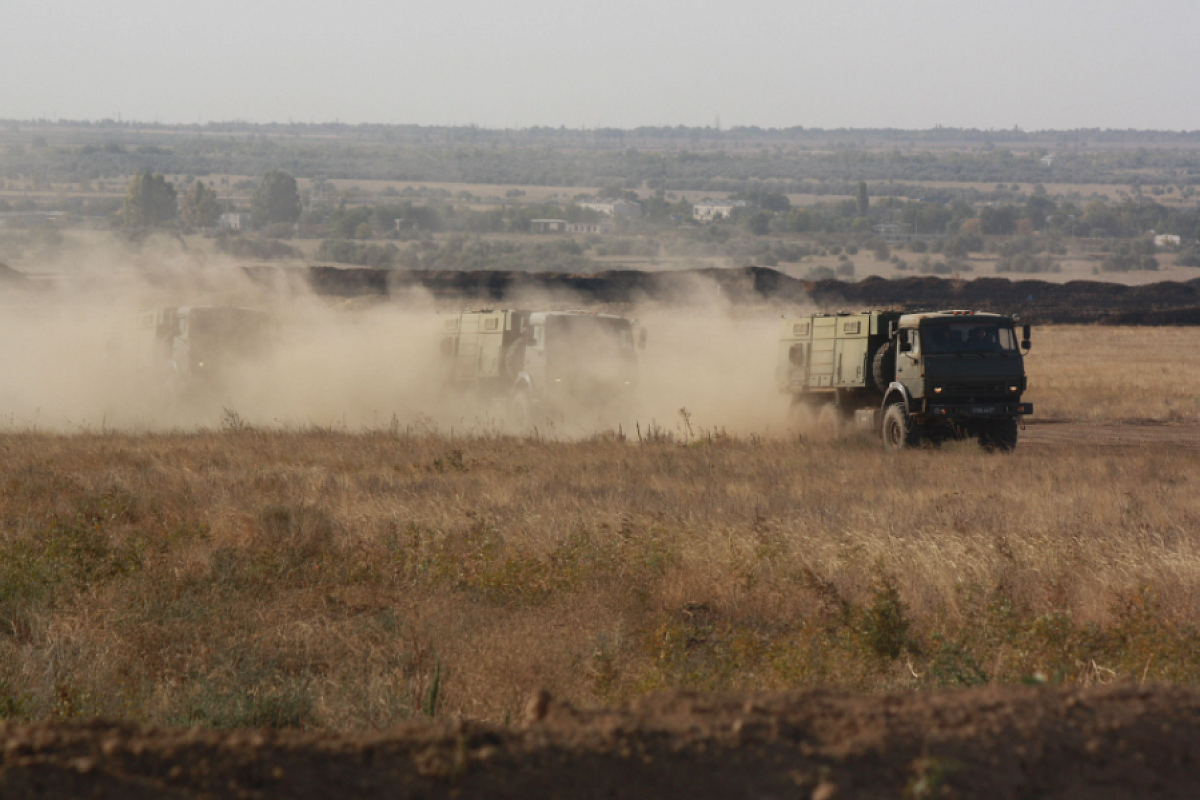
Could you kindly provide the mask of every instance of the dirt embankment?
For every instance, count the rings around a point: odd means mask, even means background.
[[[585,303],[632,303],[648,300],[670,303],[688,302],[702,283],[713,286],[732,304],[795,304],[812,302],[828,310],[871,308],[936,309],[953,308],[1018,313],[1033,323],[1087,323],[1165,325],[1200,325],[1200,280],[1131,286],[1097,281],[1075,281],[1066,283],[986,277],[967,280],[932,277],[913,277],[891,280],[871,276],[859,282],[797,280],[772,269],[760,267],[666,272],[611,271],[588,274],[537,272],[383,270],[316,266],[302,269],[305,280],[320,294],[335,296],[385,295],[419,287],[438,299],[489,302],[532,296],[568,296]],[[248,267],[251,277],[265,281],[277,276],[279,267]]]
[[[465,722],[414,724],[385,734],[356,737],[306,732],[216,732],[155,730],[103,723],[0,725],[0,796],[7,798],[58,797],[424,797],[654,797],[785,797],[814,798],[883,797],[1060,798],[1193,797],[1200,768],[1200,689],[1125,685],[1089,689],[993,688],[952,693],[869,696],[816,691],[801,694],[716,696],[678,692],[649,697],[615,709],[584,711],[556,704],[544,696],[531,699],[525,723],[514,728]]]

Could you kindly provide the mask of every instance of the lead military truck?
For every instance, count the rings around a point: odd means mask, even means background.
[[[439,314],[443,386],[452,393],[474,395],[481,399],[503,399],[511,421],[518,426],[529,425],[535,416],[574,410],[605,410],[630,398],[638,378],[636,349],[645,349],[646,329],[636,327],[636,321],[613,315],[577,311],[483,310]]]
[[[945,439],[973,437],[988,448],[1007,451],[1016,447],[1019,420],[1033,412],[1032,404],[1020,401],[1027,384],[1022,355],[1030,349],[1030,327],[1022,326],[1022,339],[1018,343],[1013,316],[957,310],[925,313],[875,312],[824,314],[782,319],[776,377],[780,391],[790,395],[795,409],[808,411],[820,427],[832,433],[849,424],[879,433],[886,449],[895,451]]]

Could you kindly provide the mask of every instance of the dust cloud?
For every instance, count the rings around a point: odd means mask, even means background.
[[[435,311],[476,309],[487,304],[438,302],[422,291],[408,291],[384,300],[337,300],[316,296],[283,270],[274,282],[253,281],[235,264],[210,255],[196,256],[167,241],[142,247],[133,257],[115,247],[59,268],[52,279],[0,286],[0,430],[183,430],[237,427],[434,430],[512,430],[505,401],[463,395],[443,387]],[[574,438],[620,429],[629,437],[654,431],[690,438],[719,432],[768,434],[785,430],[786,400],[777,393],[774,380],[778,310],[735,311],[713,286],[698,278],[692,292],[668,306],[645,303],[599,310],[637,318],[648,334],[647,349],[638,353],[638,382],[630,400],[618,408],[552,409],[535,424],[543,435]],[[270,320],[261,346],[224,365],[221,380],[202,391],[182,391],[163,370],[161,355],[147,356],[146,331],[138,326],[150,309],[207,306],[258,309]],[[581,299],[558,294],[512,298],[501,307],[553,310],[588,307]]]

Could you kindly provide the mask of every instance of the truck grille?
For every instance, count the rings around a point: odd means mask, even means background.
[[[990,383],[945,384],[939,398],[952,398],[956,401],[967,401],[972,402],[1000,398],[1008,398],[1012,396],[1007,390],[1008,384],[1004,383]]]

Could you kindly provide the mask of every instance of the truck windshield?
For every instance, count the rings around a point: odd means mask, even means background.
[[[991,322],[957,322],[951,323],[933,324],[922,328],[922,342],[924,351],[928,354],[982,353],[992,352],[1001,353],[1017,353],[1017,348],[1014,333],[1011,327]]]
[[[249,353],[258,349],[268,334],[270,322],[268,316],[264,313],[246,309],[230,308],[193,308],[189,316],[190,338],[211,348],[220,348],[227,351]]]
[[[597,377],[614,378],[628,368],[635,358],[631,326],[628,320],[586,315],[553,315],[546,318],[546,349],[549,366],[557,372],[587,374]]]

